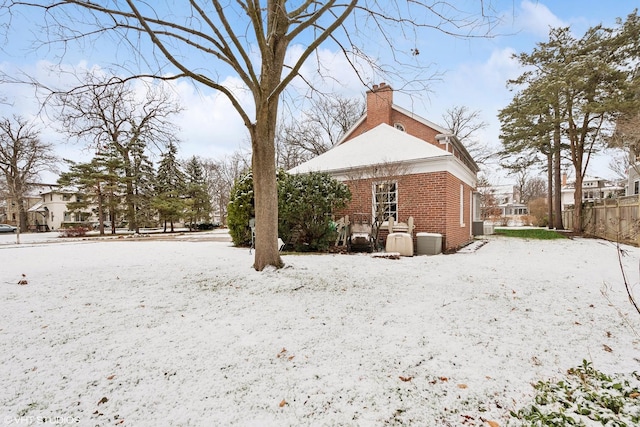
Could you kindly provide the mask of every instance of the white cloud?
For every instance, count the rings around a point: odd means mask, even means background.
[[[539,1],[523,0],[520,6],[522,14],[516,18],[515,26],[540,37],[545,38],[548,36],[550,28],[563,27],[568,25],[549,10],[549,8]]]
[[[207,158],[217,158],[235,151],[246,144],[248,133],[240,116],[227,97],[223,94],[194,84],[186,80],[173,83],[174,89],[178,95],[184,111],[177,116],[176,122],[180,129],[181,144],[179,150],[179,157],[186,158],[195,155]],[[228,78],[221,83],[227,87],[236,88],[234,92],[249,115],[253,113],[252,101],[247,91],[243,89],[240,81],[235,78]]]

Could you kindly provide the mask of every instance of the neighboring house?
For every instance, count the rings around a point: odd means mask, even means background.
[[[445,251],[463,246],[472,240],[472,222],[477,219],[475,187],[477,183],[478,167],[458,138],[447,130],[393,103],[393,89],[382,82],[367,93],[367,112],[331,150],[292,169],[289,173],[327,172],[350,187],[353,201],[343,213],[351,218],[363,213],[374,219],[377,212],[383,211],[385,222],[391,215],[396,221],[407,222],[410,216],[414,221],[414,245],[416,232],[442,233],[442,246]]]
[[[0,200],[0,223],[6,223],[8,218],[7,211],[7,201],[5,200]]]
[[[484,197],[491,201],[491,206],[485,206],[483,210],[491,213],[482,219],[489,219],[496,225],[502,224],[507,225],[527,225],[524,216],[528,215],[528,210],[527,205],[521,202],[520,192],[517,186],[513,185],[501,185],[497,186],[489,186],[482,191],[492,197]]]
[[[92,212],[70,212],[67,208],[67,203],[72,202],[77,200],[77,190],[73,188],[64,188],[54,184],[36,184],[31,189],[29,193],[25,198],[27,207],[27,222],[30,229],[22,231],[47,231],[60,229],[63,223],[68,223],[83,222],[91,220],[92,216]],[[18,221],[18,210],[14,202],[10,198],[6,200],[6,211],[7,222],[13,225],[17,225]]]
[[[585,176],[582,185],[582,202],[597,202],[606,199],[615,198],[625,194],[625,188],[610,181],[599,177],[595,177]],[[567,181],[566,175],[563,175],[563,179],[561,193],[562,209],[564,210],[574,205],[575,181]]]
[[[636,195],[640,194],[640,164],[637,158],[634,157],[631,164],[634,166],[629,167],[627,179],[627,183],[625,189],[625,195],[629,196],[632,195]]]

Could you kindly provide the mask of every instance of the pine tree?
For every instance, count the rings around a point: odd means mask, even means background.
[[[176,157],[177,149],[173,143],[170,143],[159,164],[155,182],[155,196],[153,197],[151,205],[157,210],[164,227],[164,232],[167,232],[167,222],[170,222],[171,232],[174,232],[174,223],[183,217],[186,209],[186,202],[184,196],[186,188],[186,178]]]
[[[607,140],[608,134],[618,114],[627,108],[633,74],[638,57],[634,43],[630,42],[638,27],[637,10],[628,17],[628,23],[615,30],[598,26],[589,29],[582,38],[576,39],[568,28],[551,29],[548,43],[539,43],[531,54],[522,54],[517,57],[527,71],[509,83],[521,88],[510,105],[500,112],[502,127],[502,140],[506,153],[528,156],[532,153],[541,153],[548,158],[548,169],[554,171],[554,201],[556,206],[554,222],[558,224],[560,203],[559,190],[560,160],[562,156],[568,157],[575,171],[573,231],[582,232],[582,181],[587,171],[591,155]]]
[[[211,212],[211,201],[207,189],[207,185],[203,165],[197,157],[193,155],[185,165],[186,183],[185,194],[187,198],[187,209],[185,213],[192,227],[200,221],[209,221]]]
[[[122,183],[124,172],[123,163],[114,152],[98,152],[91,161],[86,163],[77,163],[69,160],[65,160],[69,166],[69,171],[61,174],[58,183],[64,186],[74,186],[80,195],[79,200],[66,204],[71,211],[82,211],[96,204],[95,212],[98,218],[100,235],[104,235],[104,220],[107,212],[111,220],[111,232],[115,235],[115,219],[121,200],[121,195],[124,189]]]

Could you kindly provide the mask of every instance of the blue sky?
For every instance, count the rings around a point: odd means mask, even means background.
[[[449,108],[463,105],[478,111],[489,126],[480,137],[491,145],[498,148],[499,125],[496,114],[510,102],[512,95],[506,88],[506,81],[519,75],[521,71],[511,57],[514,53],[530,52],[536,42],[546,41],[549,27],[570,26],[577,36],[581,36],[588,27],[602,23],[612,27],[618,17],[625,18],[640,2],[619,0],[604,2],[600,0],[492,0],[491,5],[502,21],[493,31],[494,37],[467,39],[456,38],[432,31],[419,41],[421,65],[429,65],[424,74],[439,73],[440,77],[430,83],[430,93],[408,96],[397,92],[395,102],[436,123],[442,123],[442,114]],[[186,110],[177,120],[182,141],[178,155],[183,158],[194,155],[210,158],[217,158],[247,146],[247,134],[238,116],[224,97],[186,81],[174,83],[175,93]],[[32,16],[17,16],[4,49],[4,57],[0,57],[0,68],[7,73],[25,73],[58,85],[66,76],[48,73],[47,64],[56,63],[70,70],[80,68],[100,68],[112,63],[128,60],[126,49],[119,49],[107,42],[85,46],[84,50],[69,50],[62,59],[53,51],[43,47],[35,52],[28,50],[30,40],[37,31],[30,23]],[[347,96],[359,96],[366,90],[340,56],[327,45],[318,51],[324,65],[340,83],[330,88]],[[0,116],[19,114],[27,117],[34,117],[40,111],[31,89],[23,86],[1,85],[0,96],[5,98],[11,105],[0,105]],[[43,137],[57,144],[59,155],[76,160],[83,160],[89,154],[82,146],[65,143],[65,139],[45,117],[42,124]],[[614,176],[608,169],[608,158],[601,156],[593,165],[590,174],[607,177]],[[504,184],[509,180],[497,174],[492,179]],[[235,84],[235,77],[222,75],[222,80]],[[306,71],[312,75],[314,65],[310,63]],[[479,3],[479,0],[464,0],[465,4]],[[396,88],[398,82],[386,81]]]

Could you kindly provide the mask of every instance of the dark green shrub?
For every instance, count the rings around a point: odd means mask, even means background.
[[[335,237],[335,230],[332,226],[331,215],[334,211],[345,207],[351,197],[348,187],[324,173],[315,173],[300,175],[289,175],[281,170],[278,174],[279,214],[279,223],[278,228],[279,236],[286,242],[291,244],[295,250],[324,250]],[[236,182],[232,190],[228,207],[227,225],[234,244],[238,246],[249,246],[251,242],[251,230],[248,222],[255,216],[252,174],[248,173]]]
[[[279,235],[286,242],[291,244],[296,251],[311,251],[326,250],[331,242],[336,238],[331,215],[334,211],[344,208],[351,199],[351,194],[348,187],[333,178],[327,173],[314,172],[309,174],[293,175],[285,175],[279,182]]]
[[[227,225],[234,245],[239,246],[250,246],[252,238],[249,226],[249,220],[255,216],[252,173],[249,172],[235,182],[230,195],[230,199],[227,210]]]

